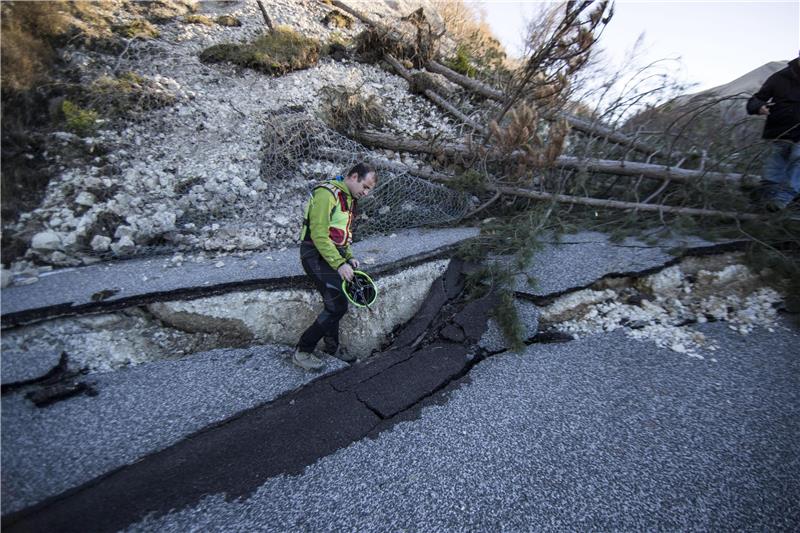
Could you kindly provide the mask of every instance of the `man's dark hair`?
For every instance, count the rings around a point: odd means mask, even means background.
[[[357,164],[353,167],[350,170],[347,174],[347,177],[355,173],[358,175],[358,181],[361,182],[366,178],[369,173],[374,173],[377,181],[377,173],[374,167],[367,163],[362,162]]]

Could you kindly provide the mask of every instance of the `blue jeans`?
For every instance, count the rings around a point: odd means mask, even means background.
[[[765,199],[774,203],[781,207],[788,205],[800,191],[800,143],[780,140],[776,140],[771,143],[769,152],[764,162],[763,173],[763,186]]]

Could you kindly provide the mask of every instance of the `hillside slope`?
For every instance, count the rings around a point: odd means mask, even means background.
[[[455,138],[458,134],[450,119],[424,98],[409,91],[408,82],[375,65],[358,62],[346,54],[335,58],[323,55],[315,66],[276,77],[226,63],[201,63],[199,53],[213,44],[248,42],[265,32],[265,24],[256,2],[245,1],[198,2],[196,15],[212,21],[225,14],[241,22],[240,27],[192,22],[185,16],[157,22],[158,37],[125,39],[123,52],[110,53],[71,43],[57,51],[66,71],[78,76],[82,85],[90,86],[102,77],[127,80],[146,89],[137,101],[156,98],[166,103],[121,120],[100,117],[98,132],[81,136],[64,130],[50,133],[46,140],[54,171],[40,207],[3,226],[4,242],[13,239],[25,254],[3,259],[17,277],[29,278],[39,270],[36,265],[74,266],[108,258],[155,253],[178,253],[174,260],[203,260],[203,256],[245,251],[279,249],[295,242],[310,182],[344,172],[344,168],[315,166],[302,175],[276,177],[262,174],[262,160],[276,155],[265,151],[263,135],[283,123],[286,113],[318,117],[325,86],[342,86],[374,99],[385,108],[387,120],[383,130],[404,136],[420,135]],[[325,22],[333,7],[313,0],[264,0],[266,8],[275,26],[284,26],[322,43],[352,40],[365,26],[352,18],[350,29]],[[360,6],[370,17],[387,22],[410,13],[421,2],[399,1],[373,2]],[[118,22],[130,16],[117,12]]]

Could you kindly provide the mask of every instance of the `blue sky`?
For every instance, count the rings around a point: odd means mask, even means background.
[[[687,0],[679,1],[617,0],[614,17],[600,39],[600,44],[612,60],[620,61],[633,46],[640,34],[644,33],[644,57],[649,60],[680,57],[682,68],[675,72],[685,81],[697,84],[694,90],[702,90],[728,82],[770,61],[787,60],[797,57],[800,46],[800,0],[735,2]],[[485,0],[466,3],[483,8],[494,33],[512,53],[519,50],[526,21],[545,3],[539,1]]]

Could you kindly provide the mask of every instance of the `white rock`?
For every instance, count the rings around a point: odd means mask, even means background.
[[[53,231],[43,231],[33,236],[31,247],[36,250],[56,250],[61,248],[62,242],[60,235]]]
[[[257,249],[261,248],[264,244],[263,240],[255,236],[244,235],[239,238],[239,244],[242,249],[249,250]]]
[[[7,287],[12,283],[13,275],[10,270],[3,268],[0,272],[0,288],[5,288]]]
[[[54,132],[51,136],[58,140],[64,142],[76,141],[80,139],[80,137],[74,134],[66,132],[58,132]]]
[[[65,249],[69,250],[77,246],[77,242],[78,236],[75,232],[65,234],[62,240],[62,243]]]
[[[119,241],[111,244],[111,250],[116,254],[127,254],[132,253],[135,249],[135,244],[132,239],[128,236],[124,236],[119,239]]]
[[[71,263],[67,255],[60,251],[54,251],[50,256],[49,261],[55,264]]]
[[[96,202],[96,197],[91,193],[87,191],[82,191],[75,200],[77,204],[89,207],[93,206]]]
[[[680,353],[686,353],[687,351],[686,347],[683,344],[679,343],[674,343],[669,347],[674,351]]]
[[[111,238],[101,235],[96,235],[92,240],[90,244],[93,250],[99,252],[104,252],[109,250],[110,245],[112,241]]]
[[[136,230],[132,227],[127,225],[121,225],[116,228],[114,236],[116,239],[120,239],[123,237],[127,237],[132,238],[135,234]]]

